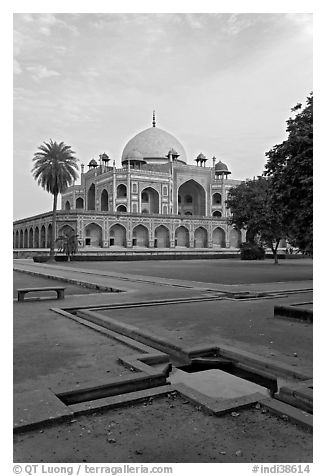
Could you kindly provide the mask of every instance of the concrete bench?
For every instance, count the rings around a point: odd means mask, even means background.
[[[28,288],[23,288],[17,289],[18,297],[18,302],[23,302],[26,294],[30,292],[35,292],[52,291],[56,291],[57,295],[57,299],[64,299],[64,293],[65,287],[55,286],[51,286],[53,287],[48,287]]]

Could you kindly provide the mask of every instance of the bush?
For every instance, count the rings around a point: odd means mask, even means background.
[[[240,249],[240,256],[241,260],[263,260],[265,257],[265,252],[264,248],[254,243],[246,242],[241,244]]]
[[[48,255],[37,255],[33,257],[33,261],[39,263],[43,263],[47,262],[50,258],[50,256]],[[62,256],[58,255],[54,257],[55,259],[55,261],[66,261],[68,260],[67,256]]]
[[[47,262],[50,258],[50,256],[48,255],[35,255],[37,256],[33,256],[33,261],[39,263],[43,263]]]

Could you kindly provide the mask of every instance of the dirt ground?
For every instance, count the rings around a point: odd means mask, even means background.
[[[14,437],[14,462],[98,463],[102,462],[159,463],[227,463],[270,462],[305,463],[312,462],[312,435],[293,424],[255,408],[239,411],[237,416],[227,415],[219,417],[207,415],[179,397],[170,396],[152,400],[152,404],[145,403],[80,417],[73,422],[20,434]]]
[[[100,380],[105,381],[110,378],[118,377],[131,371],[118,363],[118,356],[133,354],[135,350],[88,328],[74,321],[55,313],[49,309],[49,304],[44,301],[36,303],[14,303],[14,342],[13,371],[14,383],[20,391],[43,387],[57,389],[75,388],[76,385],[90,384],[91,382]]]
[[[153,400],[151,405],[140,404],[76,418],[73,422],[15,435],[14,440],[14,462],[93,462],[129,462],[134,463],[175,462],[225,462],[312,462],[312,435],[295,425],[257,409],[239,411],[239,416],[226,415],[218,418],[206,414],[180,399],[163,397]],[[125,282],[132,287],[131,293],[81,294],[73,290],[62,303],[56,300],[21,303],[14,302],[14,374],[15,392],[45,387],[58,390],[119,376],[130,371],[117,363],[117,356],[135,353],[132,349],[52,311],[50,307],[59,307],[129,301],[165,295],[178,297],[198,291],[175,287]],[[232,343],[237,347],[293,365],[298,369],[312,364],[312,325],[273,319],[273,303],[288,303],[291,298],[253,301],[217,301],[106,311],[108,316],[153,332],[185,346],[214,341],[214,343]],[[235,280],[248,269],[247,282],[257,279],[260,265],[263,279],[275,282],[297,275],[301,279],[309,279],[312,267],[305,260],[276,267],[271,263],[252,264],[238,262],[230,263],[208,263],[204,260],[200,263],[178,263],[178,267],[167,262],[137,263],[89,263],[95,271],[98,266],[113,267],[122,273],[121,264],[128,273],[134,272],[129,267],[150,266],[171,277],[176,269],[186,279],[199,279],[207,274],[207,282],[227,281],[232,275]],[[293,302],[301,302],[311,296],[293,294]],[[32,276],[16,273],[21,279],[31,281]]]

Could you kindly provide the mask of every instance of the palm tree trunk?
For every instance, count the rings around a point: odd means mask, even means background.
[[[50,261],[54,262],[55,261],[54,256],[55,233],[56,231],[56,222],[57,202],[57,193],[54,194],[53,203],[52,222],[51,238],[50,247]]]

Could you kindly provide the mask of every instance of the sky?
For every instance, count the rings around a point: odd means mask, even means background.
[[[151,126],[152,110],[156,111],[157,126],[173,134],[184,145],[190,165],[201,151],[210,159],[214,155],[228,165],[232,178],[245,179],[262,174],[266,160],[265,153],[276,144],[286,139],[286,121],[291,113],[291,108],[299,102],[303,103],[312,90],[312,13],[214,13],[209,14],[181,13],[159,14],[151,13],[71,13],[67,14],[37,13],[15,13],[13,22],[14,32],[14,153],[13,173],[14,195],[14,220],[52,210],[52,197],[38,186],[31,173],[33,155],[44,141],[51,139],[71,145],[81,163],[85,164],[105,151],[120,167],[122,150],[131,136]]]

